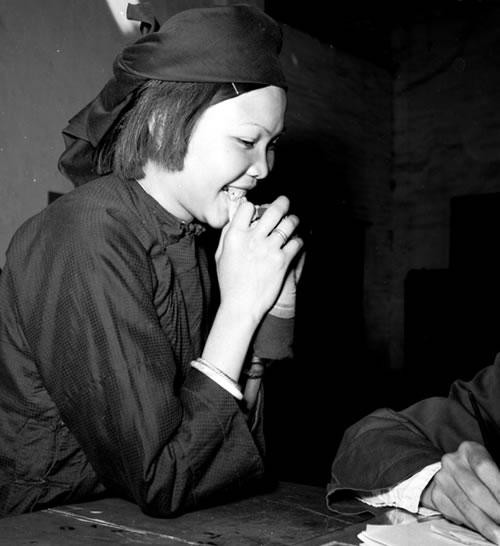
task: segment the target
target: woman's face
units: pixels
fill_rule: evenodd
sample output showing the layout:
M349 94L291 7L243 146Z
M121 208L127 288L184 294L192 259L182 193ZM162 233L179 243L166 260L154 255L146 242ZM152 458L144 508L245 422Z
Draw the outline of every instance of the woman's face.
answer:
M181 219L189 221L195 218L216 228L221 228L228 222L230 210L234 207L234 196L244 195L256 185L257 181L266 177L273 165L274 157L273 147L283 128L286 105L286 92L282 89L273 85L247 92L209 107L202 115L193 129L182 171L177 172L165 178L166 209Z

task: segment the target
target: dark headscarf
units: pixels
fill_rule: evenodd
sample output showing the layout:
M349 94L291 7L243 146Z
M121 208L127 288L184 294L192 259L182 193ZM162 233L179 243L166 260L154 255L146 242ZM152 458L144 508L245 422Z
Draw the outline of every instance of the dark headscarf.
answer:
M186 82L230 82L280 86L286 89L286 83L279 61L279 55L282 45L282 32L277 22L255 6L241 4L232 6L189 9L176 14L155 31L153 24L148 24L153 31L126 47L116 58L113 65L113 76L95 99L71 119L63 134L66 148L59 160L58 169L77 186L106 173L98 172L96 159L98 146L103 138L132 100L133 94L147 79Z

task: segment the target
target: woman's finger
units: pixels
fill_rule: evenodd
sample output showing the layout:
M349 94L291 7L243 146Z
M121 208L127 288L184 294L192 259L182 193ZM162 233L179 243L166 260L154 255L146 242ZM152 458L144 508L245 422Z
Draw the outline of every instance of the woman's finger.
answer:
M244 200L240 200L239 206L238 206L230 223L225 225L232 226L243 229L248 228L251 222L254 215L255 210L255 206L251 202Z
M290 203L288 198L285 196L280 196L272 202L266 209L258 221L254 222L253 227L257 235L268 236L274 228L276 228L284 218L288 212Z
M282 248L282 250L285 254L289 264L302 248L304 244L303 240L299 237L295 236L288 240L288 241Z
M299 223L298 217L294 215L287 215L279 222L269 234L268 237L278 242L281 246L285 245L292 236L295 230Z
M298 283L301 277L305 261L306 253L304 250L303 252L301 252L299 256L294 270L295 282Z

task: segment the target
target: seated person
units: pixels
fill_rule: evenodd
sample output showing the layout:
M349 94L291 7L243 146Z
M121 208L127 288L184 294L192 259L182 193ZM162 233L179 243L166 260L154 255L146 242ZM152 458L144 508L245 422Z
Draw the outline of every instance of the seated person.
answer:
M500 353L492 365L483 369L469 382L458 380L453 383L447 398L435 397L422 400L400 412L385 408L376 410L347 429L334 459L327 495L328 507L333 511L351 513L360 512L358 499L372 506L395 506L414 512L432 510L440 512L447 519L474 529L495 544L500 544L500 475L498 459L494 459L495 444L487 450L474 406L478 407L483 419L497 432L500 449Z
M289 198L279 195L255 222L256 208L245 196L266 178L273 165L276 141L283 130L286 107L286 84L279 60L282 38L280 25L256 7L244 5L183 10L126 47L115 59L112 77L93 101L71 119L64 132L66 148L58 163L61 171L77 186L21 225L10 242L0 281L0 517L105 495L125 497L149 514L166 518L253 490L266 476L261 382L265 358L276 360L280 354L264 354L255 347L265 324L291 321L281 308L291 300L282 298L294 270L291 264L304 243L294 234L299 219L289 212ZM218 235L217 252L204 239L211 229Z

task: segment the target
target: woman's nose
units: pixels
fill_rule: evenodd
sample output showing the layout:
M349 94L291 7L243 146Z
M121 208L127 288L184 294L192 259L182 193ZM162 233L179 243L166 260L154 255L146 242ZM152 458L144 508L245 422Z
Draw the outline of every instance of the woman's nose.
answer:
M269 161L270 159L267 152L263 153L260 153L255 159L251 166L248 170L248 174L254 178L258 180L263 179L267 177L272 166Z

